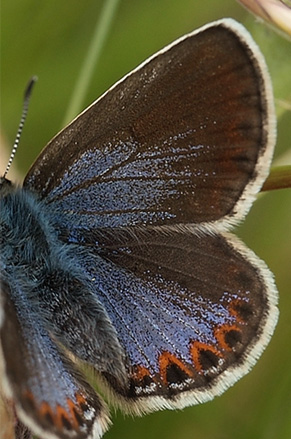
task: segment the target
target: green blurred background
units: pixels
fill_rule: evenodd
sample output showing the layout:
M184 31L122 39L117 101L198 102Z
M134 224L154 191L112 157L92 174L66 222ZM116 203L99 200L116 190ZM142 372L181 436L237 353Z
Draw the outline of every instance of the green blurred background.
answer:
M280 319L274 336L268 348L251 373L245 377L223 395L208 403L174 412L164 411L138 418L123 417L120 413L113 414L114 425L106 435L107 439L129 439L133 438L168 439L252 439L291 438L291 236L291 189L265 194L258 199L244 223L237 231L243 239L269 266L274 273L280 294ZM12 147L21 111L23 91L28 79L35 74L39 77L32 99L29 114L13 168L23 176L41 149L62 126L69 102L103 4L96 0L61 0L55 1L23 0L2 0L1 24L2 30L1 53L1 114L2 142ZM291 133L291 44L257 21L234 0L205 0L201 2L193 0L122 0L119 4L98 65L82 106L83 109L116 81L150 55L178 37L210 21L229 16L241 21L250 31L260 46L267 59L274 85L278 118L278 140L275 157L283 163L291 163L290 143ZM1 151L1 173L6 165L6 159Z

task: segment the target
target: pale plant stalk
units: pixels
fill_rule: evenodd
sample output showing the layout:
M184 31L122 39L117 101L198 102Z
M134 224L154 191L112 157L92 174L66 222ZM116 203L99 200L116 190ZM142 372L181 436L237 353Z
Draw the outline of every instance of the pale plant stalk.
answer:
M105 0L100 16L98 18L89 47L73 92L71 100L68 106L68 109L63 121L62 127L67 125L80 111L89 85L101 54L112 24L115 13L116 13L119 0Z
M237 0L242 4L255 15L263 19L270 24L275 27L280 31L286 34L291 38L291 6L284 2L280 0Z

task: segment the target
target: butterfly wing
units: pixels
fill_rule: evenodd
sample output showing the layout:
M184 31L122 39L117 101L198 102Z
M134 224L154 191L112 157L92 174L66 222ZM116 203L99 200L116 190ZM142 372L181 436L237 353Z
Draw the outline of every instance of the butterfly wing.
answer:
M221 393L249 370L263 350L270 338L277 320L277 296L272 276L264 264L236 238L230 234L209 236L197 236L192 233L178 232L162 233L158 229L152 232L110 236L96 255L91 254L83 268L90 278L95 280L95 291L114 324L121 344L128 354L130 387L118 387L108 374L103 374L109 386L113 387L118 400L131 402L129 410L145 411L165 407L175 408L206 401Z
M14 401L17 413L23 423L29 427L35 434L52 439L94 439L101 437L108 425L107 411L99 397L76 369L73 363L61 352L48 333L36 314L32 311L31 306L25 294L20 288L16 291L12 291L7 282L1 280L0 297L0 347L4 365L3 385L6 395Z
M59 223L71 230L72 226L86 229L88 225L99 228L147 225L197 224L202 229L209 229L219 225L224 228L244 215L267 173L274 142L274 121L271 88L265 65L259 50L243 28L231 20L224 20L205 27L179 40L151 58L113 87L79 116L48 144L27 175L24 186L37 192L58 213Z
M105 382L117 396L139 411L179 407L207 400L220 393L245 373L262 351L270 337L276 322L276 290L270 273L263 263L233 237L216 234L244 216L267 174L274 144L274 118L270 84L260 52L242 27L230 20L224 20L207 26L170 46L119 82L51 141L28 173L23 187L36 192L48 209L50 219L60 239L83 249L86 256L78 261L90 281L92 290L110 317L127 356L129 387L119 385L107 372L102 372Z

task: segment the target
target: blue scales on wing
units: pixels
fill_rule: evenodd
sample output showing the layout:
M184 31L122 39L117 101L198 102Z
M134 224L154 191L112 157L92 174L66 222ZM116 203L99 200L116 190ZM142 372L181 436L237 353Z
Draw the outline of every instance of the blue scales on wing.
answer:
M202 39L199 33L179 41L164 52L162 57L154 57L121 81L94 103L49 143L30 170L24 182L24 188L35 192L48 213L48 219L60 241L70 247L77 266L82 271L87 288L109 318L124 352L127 382L117 381L114 375L96 367L105 383L117 397L132 403L138 412L165 407L180 407L210 399L230 386L251 367L269 338L262 335L270 323L271 295L267 285L270 275L262 262L231 235L217 233L243 218L265 177L267 166L261 167L261 159L270 160L267 127L269 120L265 86L261 78L262 68L247 48L246 42L225 26L205 29ZM236 54L235 59L229 55L233 50Z
M80 439L100 437L107 427L109 421L105 406L93 389L84 379L73 363L52 339L43 322L36 314L27 297L27 292L22 289L14 279L10 286L1 278L0 293L0 307L1 323L0 332L1 352L3 356L3 381L8 397L15 401L17 413L21 420L42 438L48 436L54 439L63 439L76 438Z
M130 382L130 388L120 388L108 374L103 374L108 382L119 395L136 400L145 396L141 409L153 408L153 403L149 396L157 397L173 402L173 406L179 406L180 394L193 390L192 400L201 401L224 389L222 374L227 370L229 375L234 362L236 370L249 356L255 342L254 333L260 333L260 326L269 307L264 282L258 275L259 270L244 258L244 246L239 242L240 250L234 250L232 241L239 244L232 236L197 236L191 233L152 231L125 232L102 235L96 247L84 241L82 245L88 249L87 257L83 261L83 266L91 282L92 289L106 310L117 332L119 340L126 351ZM198 396L203 389L206 396Z
M243 217L250 203L245 200L244 194L258 178L256 168L259 157L265 153L267 114L267 104L263 86L260 77L260 67L255 60L250 58L243 42L227 29L221 28L219 39L210 27L202 37L198 35L184 39L172 46L159 57L152 58L118 83L93 104L49 143L30 170L25 180L24 186L35 191L62 216L61 220L70 230L72 222L85 229L90 225L98 228L143 225L197 224L215 222L224 218L224 223L230 223ZM229 56L233 49L237 55L235 60Z

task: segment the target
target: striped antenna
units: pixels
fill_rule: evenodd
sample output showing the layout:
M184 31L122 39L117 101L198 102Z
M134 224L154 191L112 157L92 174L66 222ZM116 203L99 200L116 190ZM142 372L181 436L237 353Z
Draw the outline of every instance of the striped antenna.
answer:
M21 118L18 129L15 141L12 150L6 169L4 173L4 178L5 178L9 170L15 155L23 128L27 115L28 111L29 103L33 87L38 78L35 76L30 79L30 80L25 90L23 106Z

